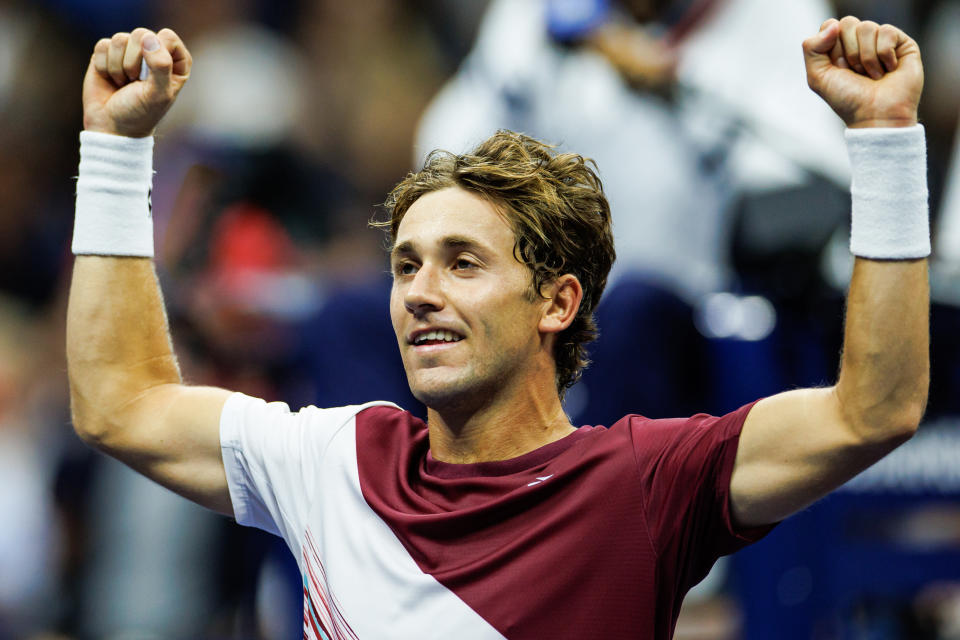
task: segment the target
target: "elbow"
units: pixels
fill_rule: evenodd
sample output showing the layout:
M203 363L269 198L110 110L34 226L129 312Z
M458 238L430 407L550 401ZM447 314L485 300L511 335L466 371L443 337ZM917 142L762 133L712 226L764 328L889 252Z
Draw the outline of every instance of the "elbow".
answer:
M101 451L104 447L103 443L105 439L104 434L102 430L92 429L87 425L78 421L74 417L74 431L81 441L92 448Z
M90 409L90 405L75 393L71 393L71 418L74 431L79 438L87 445L99 450L103 448L108 436L108 429L106 421L97 416L95 412Z
M899 411L891 412L887 419L877 433L882 443L889 445L891 449L899 446L912 438L917 432L924 413L924 406L919 404L902 407Z
M85 377L73 365L73 360L68 349L68 375L71 422L75 433L86 444L94 448L99 448L99 444L105 437L106 427L94 409L98 404L95 398L91 396L91 386L85 383Z
M922 412L913 408L906 408L901 411L890 413L853 422L847 421L852 425L852 430L858 443L869 450L877 450L885 452L890 452L910 440L917 433L922 416Z
M76 383L70 375L70 405L72 425L75 433L84 443L93 448L101 451L107 449L111 440L119 428L119 416L117 411L110 402L111 398L104 396L99 388Z
M926 412L929 389L929 372L927 371L917 379L902 392L889 410L889 420L888 427L894 438L898 439L900 443L907 441L917 432Z
M880 401L859 401L844 397L838 393L845 421L858 440L866 445L879 446L892 450L912 438L918 430L926 410L926 386L904 397L889 396Z

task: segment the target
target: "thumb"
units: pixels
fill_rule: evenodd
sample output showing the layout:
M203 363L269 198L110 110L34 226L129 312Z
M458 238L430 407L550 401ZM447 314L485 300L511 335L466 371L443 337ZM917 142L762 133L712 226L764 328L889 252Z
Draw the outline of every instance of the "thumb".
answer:
M171 54L163 45L157 35L150 33L142 37L141 46L144 64L149 71L148 77L144 78L142 73L141 78L147 81L148 89L157 89L165 93L169 84L173 63Z
M803 41L803 49L808 78L808 83L812 88L818 82L814 81L820 78L823 74L828 73L833 64L830 54L839 41L840 27L839 22L835 19L830 19L822 25L821 30L815 35Z
M827 55L835 45L839 36L840 30L839 22L834 19L826 21L818 33L804 41L803 46L805 52L809 57L819 55Z

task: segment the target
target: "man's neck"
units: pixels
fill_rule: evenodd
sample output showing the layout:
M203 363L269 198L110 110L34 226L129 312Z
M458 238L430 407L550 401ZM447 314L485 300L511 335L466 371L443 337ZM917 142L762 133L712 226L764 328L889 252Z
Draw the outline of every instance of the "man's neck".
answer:
M428 422L431 453L435 460L452 463L470 463L503 460L517 457L562 438L575 431L564 412L559 397L554 388L548 392L532 387L523 387L507 398L502 398L478 409L463 413L428 408Z

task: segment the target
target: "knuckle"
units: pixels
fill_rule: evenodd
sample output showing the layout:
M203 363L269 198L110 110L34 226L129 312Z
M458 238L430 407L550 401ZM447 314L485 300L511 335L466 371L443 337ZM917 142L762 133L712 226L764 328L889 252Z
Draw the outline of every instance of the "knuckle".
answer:
M892 25L888 24L884 24L879 26L878 30L880 35L887 37L895 38L899 33L899 29Z
M841 25L846 26L853 25L859 23L859 19L851 15L847 15L840 20Z
M124 32L120 32L113 35L110 41L112 45L121 45L125 44L129 37L129 34Z

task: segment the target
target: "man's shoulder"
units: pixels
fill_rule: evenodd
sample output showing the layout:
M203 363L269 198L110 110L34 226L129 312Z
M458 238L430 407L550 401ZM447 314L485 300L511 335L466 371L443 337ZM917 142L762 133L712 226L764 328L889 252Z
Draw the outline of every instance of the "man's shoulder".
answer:
M742 421L753 402L737 410L725 415L714 415L706 413L698 413L684 417L653 418L638 414L627 414L608 427L610 431L673 432L679 429L687 429L708 428L721 421L736 420Z
M415 429L426 428L425 422L420 418L396 404L386 401L374 401L359 405L354 405L343 409L352 409L352 415L354 415L366 425L377 428L388 428L402 425Z
M300 413L308 427L317 427L325 431L335 430L339 432L346 428L356 432L358 439L362 433L370 434L373 438L384 441L388 433L408 439L414 437L420 432L426 432L426 425L421 419L390 401L372 401L361 404L330 408L319 408L312 406L301 409Z
M337 407L321 408L312 405L301 408L299 413L306 413L313 416L327 418L335 416L353 417L363 414L381 419L401 419L405 416L416 419L410 413L391 401L376 400L361 404L347 405Z
M623 435L633 433L656 433L673 432L679 429L694 427L713 417L707 414L699 413L694 415L685 417L655 418L648 417L641 414L627 414L612 424L607 430L612 433Z
M221 425L228 433L238 428L272 431L291 428L314 434L338 432L354 423L375 424L396 424L404 422L414 425L420 420L395 404L387 401L373 401L361 404L326 408L308 405L293 412L285 402L270 402L238 392L228 398L221 415Z
M636 414L626 415L611 426L610 431L618 434L621 438L629 440L638 458L658 459L665 451L686 452L680 455L691 455L695 452L702 453L737 440L744 421L754 403L750 403L731 412L721 415L698 413L688 417L668 418L651 418Z

